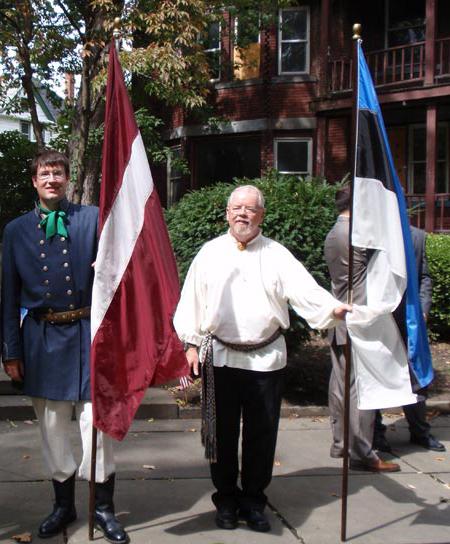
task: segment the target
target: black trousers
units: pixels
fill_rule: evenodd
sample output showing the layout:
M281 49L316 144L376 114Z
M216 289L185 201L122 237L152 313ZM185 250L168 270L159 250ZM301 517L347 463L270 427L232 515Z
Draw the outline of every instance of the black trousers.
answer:
M278 429L284 374L284 369L268 372L262 372L225 367L214 367L217 428L217 463L210 464L212 481L217 490L212 499L216 506L239 507L245 509L264 509L267 499L264 491L271 481ZM241 414L242 416L242 451L241 490L238 486L239 465L238 454Z
M426 419L426 404L425 400L422 400L417 403L403 406L403 411L408 424L411 437L428 439L430 433L430 425ZM382 424L382 417L381 413L378 409L376 413L374 433L374 437L375 441L378 436L385 436L386 430L386 426ZM422 390L421 392L423 397L424 390Z

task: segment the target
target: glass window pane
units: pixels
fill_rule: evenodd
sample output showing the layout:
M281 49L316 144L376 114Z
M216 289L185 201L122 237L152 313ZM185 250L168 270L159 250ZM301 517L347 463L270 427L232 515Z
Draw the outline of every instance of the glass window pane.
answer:
M446 127L442 126L438 128L437 145L437 156L438 160L446 160L447 154L448 145L447 138L447 132Z
M436 187L435 189L436 193L444 193L448 192L447 175L447 166L446 162L438 162L437 167Z
M426 136L424 127L417 127L413 129L413 161L426 161Z
M424 23L425 15L425 0L389 0L389 28L397 27L401 27L419 25Z
M419 163L413 165L413 193L418 194L424 194L426 185L426 167L425 163Z
M220 58L221 54L219 49L214 51L210 51L206 53L210 70L210 75L211 79L220 79Z
M281 53L281 72L304 72L306 67L306 43L283 43Z
M308 142L302 141L304 142L286 141L285 142L277 141L277 169L281 172L293 172L308 173Z
M282 40L292 40L294 39L307 40L307 12L304 10L287 10L282 12L281 20L282 18Z
M205 37L204 44L204 49L216 49L220 47L220 26L219 22L215 22L217 23L212 23L209 27Z
M229 138L231 139L200 141L195 145L196 153L196 184L200 187L212 184L219 181L230 182L236 177L243 177L254 178L260 176L260 144L259 140L249 139Z
M187 182L183 180L176 180L171 182L171 204L173 204L180 200L183 195L187 192L189 188Z

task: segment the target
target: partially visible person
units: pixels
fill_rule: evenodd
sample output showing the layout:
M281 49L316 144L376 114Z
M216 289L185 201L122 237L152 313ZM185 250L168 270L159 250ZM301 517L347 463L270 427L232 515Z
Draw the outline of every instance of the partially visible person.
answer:
M416 391L420 399L417 403L403 406L403 410L408 424L410 435L410 442L432 451L441 452L446 450L445 446L431 434L431 427L426 418L426 406L427 388ZM432 281L429 271L426 253L426 232L411 225L411 232L418 275L420 302L425 321L427 321L432 302ZM373 447L380 451L391 452L392 448L386 438L386 428L382 421L381 413L377 410L373 442ZM405 299L403 298L401 303L394 313L394 317L404 340L407 339L405 313Z
M401 470L397 463L382 461L372 448L372 441L374 432L375 410L358 410L357 405L357 397L354 372L352 367L350 387L349 448L350 468L378 472L395 472ZM347 301L348 285L349 230L349 214L350 190L347 185L336 193L336 204L339 214L335 224L326 237L324 249L325 258L332 282L332 295L342 302ZM342 457L344 446L344 407L345 385L345 349L347 341L347 329L344 321L329 331L332 365L329 387L329 408L333 442L330 451L331 457ZM354 248L353 275L353 303L366 304L366 276L367 264L370 257L366 249Z
M38 197L33 210L9 223L5 228L3 239L1 315L2 319L3 363L6 373L15 382L23 382L23 393L30 396L39 422L44 457L52 479L55 497L53 512L40 524L38 537L47 538L60 534L77 516L75 505L75 477L77 468L70 436L70 424L74 405L80 429L83 454L78 474L81 478L90 479L91 440L92 434L92 404L90 400L90 306L97 246L97 207L71 204L66 197L69 180L69 163L67 157L56 151L47 150L38 154L32 161L31 168L32 181ZM95 522L109 541L121 544L128 542L128 535L115 517L113 500L115 473L112 439L99 431L95 493Z
M212 480L216 490L211 498L217 510L215 520L218 527L225 529L236 529L239 515L253 531L266 532L270 530L270 524L264 512L267 501L265 490L271 481L279 420L283 380L286 363L286 346L282 331L289 327L288 304L314 328L326 328L335 325L352 308L341 303L320 287L299 261L282 245L262 235L260 226L264 217L264 196L255 186L241 186L231 193L226 210L229 232L206 243L191 263L174 319L174 325L181 340L185 342L187 359L194 373L198 375L200 346L203 384L206 394L203 434L206 442ZM240 485L238 452L241 416L242 420L242 457ZM216 418L211 415L215 406Z

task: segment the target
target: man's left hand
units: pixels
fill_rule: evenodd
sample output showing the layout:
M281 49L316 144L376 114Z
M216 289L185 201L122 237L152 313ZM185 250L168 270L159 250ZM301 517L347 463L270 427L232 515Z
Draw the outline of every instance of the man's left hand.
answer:
M348 312L352 312L352 306L348 304L343 304L340 306L336 307L333 311L333 315L336 319L343 320L344 320L346 315Z

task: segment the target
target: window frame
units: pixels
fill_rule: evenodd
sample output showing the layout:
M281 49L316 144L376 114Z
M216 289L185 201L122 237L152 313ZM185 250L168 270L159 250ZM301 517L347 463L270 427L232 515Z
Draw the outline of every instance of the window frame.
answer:
M31 124L30 122L25 120L21 120L20 123L20 131L22 135L23 136L27 138L30 142L32 140L31 135ZM27 132L24 131L25 126L27 128Z
M169 148L171 152L169 155L167 161L166 169L167 191L167 206L169 207L176 203L174 200L174 180L179 181L183 180L183 174L180 172L178 176L173 176L172 174L171 161L173 152L179 153L179 156L181 159L183 151L182 146L180 143L179 145L175 145Z
M278 19L277 39L278 75L289 75L310 74L310 10L309 6L294 6L280 9L279 8ZM306 13L306 39L284 40L282 38L282 17L283 13L288 11L302 11ZM305 68L304 70L296 71L282 71L282 47L283 43L306 43Z
M418 123L409 125L408 132L408 168L407 191L408 194L426 194L426 178L425 181L425 193L416 193L413 191L414 187L414 164L422 164L427 165L426 154L425 150L425 160L414 160L413 154L414 148L414 130L420 128L425 131L425 143L426 141L426 125L422 123ZM437 175L437 163L445 163L445 192L449 193L449 152L448 148L449 142L449 127L447 122L440 122L438 125L438 137L440 129L444 128L446 137L445 154L445 159L437 159L436 170ZM434 193L439 194L436 189Z
M273 141L274 167L280 174L304 176L312 176L312 164L313 160L312 153L312 149L313 137L276 137ZM294 143L294 142L307 144L307 171L303 172L295 171L282 171L278 169L278 144L285 142Z
M213 77L208 81L213 82L218 82L221 80L222 72L222 25L220 21L218 21L210 24L218 24L218 48L209 48L211 49L203 48L204 54L208 57L208 53L213 53L217 51L218 53L219 64L218 77L216 78Z

